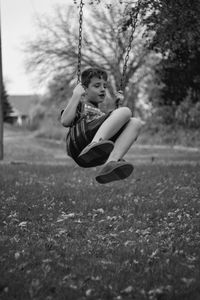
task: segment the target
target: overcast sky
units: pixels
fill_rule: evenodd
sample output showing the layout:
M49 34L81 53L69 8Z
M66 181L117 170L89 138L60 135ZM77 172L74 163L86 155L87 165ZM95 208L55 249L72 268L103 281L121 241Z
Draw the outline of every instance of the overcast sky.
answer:
M37 93L38 89L33 82L33 75L27 74L25 72L23 60L24 55L21 49L22 42L32 35L35 31L34 22L34 14L51 14L53 7L57 4L73 4L73 0L1 0L1 24L2 46L3 74L6 87L8 94L22 94Z

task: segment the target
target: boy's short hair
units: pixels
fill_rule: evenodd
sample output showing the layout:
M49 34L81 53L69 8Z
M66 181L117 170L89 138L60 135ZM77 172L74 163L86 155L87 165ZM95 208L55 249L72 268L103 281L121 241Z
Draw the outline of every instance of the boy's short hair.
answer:
M83 86L88 87L89 83L90 83L92 78L95 77L99 78L100 80L101 78L106 81L107 81L108 76L107 75L106 71L102 69L98 68L89 68L85 70L84 70L81 75L81 82Z

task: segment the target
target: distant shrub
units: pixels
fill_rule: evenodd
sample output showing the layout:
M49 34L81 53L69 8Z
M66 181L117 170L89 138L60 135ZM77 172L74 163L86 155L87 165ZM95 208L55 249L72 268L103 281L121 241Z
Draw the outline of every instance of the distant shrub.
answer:
M188 128L200 128L200 102L194 103L192 103L190 95L190 93L189 93L185 100L177 107L175 118L176 116L176 121L178 124Z
M165 125L173 124L175 119L175 116L174 107L165 105L165 106L160 107L156 108L156 109L153 113L151 118L153 119L153 122L155 125L160 124L167 124Z
M30 130L36 130L40 127L41 123L44 119L45 117L46 109L43 105L39 104L38 104L31 110L29 118L29 123L28 121L27 128Z
M200 128L200 102L196 103L193 107L192 106L189 112L190 116L189 121L189 126L192 128Z
M39 138L53 139L54 140L64 141L66 136L67 130L67 129L62 128L58 127L54 127L50 125L46 122L41 128L36 131L35 136Z
M45 112L45 116L40 124L40 126L36 132L35 136L42 138L54 139L59 140L64 140L68 129L63 127L60 121L60 110L55 106L51 106L50 109Z
M162 125L160 124L166 125L181 126L186 129L186 128L191 129L200 128L200 101L195 103L192 100L192 96L190 91L189 90L187 97L178 105L165 105L156 107L152 115L152 123L153 121L155 127Z

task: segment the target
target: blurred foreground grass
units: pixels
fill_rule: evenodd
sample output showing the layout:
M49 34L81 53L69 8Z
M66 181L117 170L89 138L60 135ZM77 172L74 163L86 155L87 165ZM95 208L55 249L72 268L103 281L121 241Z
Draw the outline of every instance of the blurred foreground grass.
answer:
M143 300L166 299L195 300L200 299L200 199L200 168L199 163L192 164L170 165L152 164L136 166L133 176L124 181L118 182L103 186L96 183L94 177L96 170L85 170L72 166L58 166L26 164L0 164L0 203L1 207L0 218L1 233L0 240L0 299L60 299L139 299Z

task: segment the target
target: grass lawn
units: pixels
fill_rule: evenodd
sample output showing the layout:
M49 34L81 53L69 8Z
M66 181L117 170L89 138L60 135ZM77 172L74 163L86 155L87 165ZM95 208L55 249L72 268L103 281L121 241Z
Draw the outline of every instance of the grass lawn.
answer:
M33 299L50 300L61 299L135 299L164 300L168 299L193 300L200 299L200 165L196 164L178 164L172 165L156 164L140 165L136 166L134 175L124 181L112 183L108 185L98 185L93 178L97 170L85 170L72 166L59 166L35 164L8 164L0 164L0 224L1 228L0 243L0 299L18 299L22 300Z

